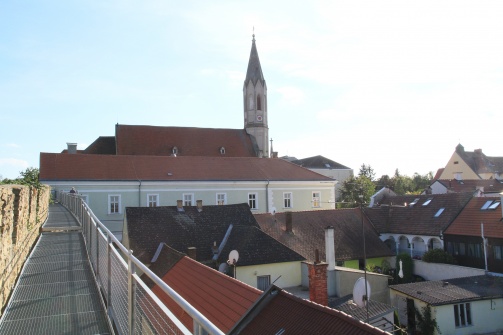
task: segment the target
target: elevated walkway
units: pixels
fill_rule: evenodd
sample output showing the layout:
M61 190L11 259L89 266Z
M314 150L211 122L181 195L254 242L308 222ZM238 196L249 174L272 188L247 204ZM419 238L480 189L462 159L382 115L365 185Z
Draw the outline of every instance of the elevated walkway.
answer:
M111 334L107 320L105 308L102 303L101 297L96 285L86 251L83 237L80 231L81 227L69 211L60 204L51 204L49 210L49 217L43 226L41 235L24 266L10 300L0 320L0 334Z

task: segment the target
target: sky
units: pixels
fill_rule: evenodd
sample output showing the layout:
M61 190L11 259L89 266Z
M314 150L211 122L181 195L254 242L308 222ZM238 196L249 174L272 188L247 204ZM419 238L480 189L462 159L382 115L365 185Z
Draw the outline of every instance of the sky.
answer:
M500 127L503 105L503 1L338 1L261 1L173 1L169 0L31 1L3 0L0 4L0 178L15 178L28 167L39 167L39 152L61 152L69 141L84 149L100 136L113 136L116 124L240 129L244 128L242 89L254 34L268 93L269 135L278 154L302 158L321 155L358 171L362 164L371 165L377 177L394 174L397 168L402 175L434 173L446 164L460 142L468 152L480 148L488 156L503 156Z

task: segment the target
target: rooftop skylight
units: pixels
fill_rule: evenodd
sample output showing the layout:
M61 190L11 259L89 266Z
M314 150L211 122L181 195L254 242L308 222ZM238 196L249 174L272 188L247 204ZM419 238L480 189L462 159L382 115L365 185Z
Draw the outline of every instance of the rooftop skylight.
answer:
M415 205L420 199L419 198L415 198L414 201L413 201L408 205L411 207Z
M434 199L432 198L428 198L422 205L422 206L426 206L430 204L430 202Z
M435 217L439 217L445 209L446 208L440 208L434 216Z
M489 200L488 202L487 200L481 208L481 210L487 210L490 205L492 204L493 200Z
M489 207L488 209L494 210L495 209L500 205L500 201L494 201Z

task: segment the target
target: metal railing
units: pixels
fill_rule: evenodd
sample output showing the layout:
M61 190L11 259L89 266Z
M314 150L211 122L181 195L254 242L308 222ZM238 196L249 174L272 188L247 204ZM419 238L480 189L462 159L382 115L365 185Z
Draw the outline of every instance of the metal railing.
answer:
M73 213L81 224L87 251L92 267L96 281L103 294L109 319L113 322L119 334L172 334L221 335L225 334L157 276L127 250L122 244L99 220L84 201L78 196L60 191L58 200ZM136 268L149 277L163 292L180 306L193 320L193 333L185 327L182 323L145 284L136 273Z

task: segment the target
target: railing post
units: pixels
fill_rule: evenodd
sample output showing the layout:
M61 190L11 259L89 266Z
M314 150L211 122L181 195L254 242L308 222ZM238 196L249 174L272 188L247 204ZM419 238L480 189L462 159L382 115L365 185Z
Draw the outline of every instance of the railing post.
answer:
M107 233L107 312L110 320L113 320L112 310L111 287L112 272L111 255L112 242L111 238Z
M95 271L95 275L98 280L100 279L99 276L100 276L99 269L99 233L98 226L96 223L95 227L96 235L96 256Z
M134 335L134 320L136 288L136 284L133 275L135 272L135 265L131 259L132 251L133 250L129 250L128 255L128 320L129 328L128 330L130 335Z

